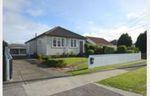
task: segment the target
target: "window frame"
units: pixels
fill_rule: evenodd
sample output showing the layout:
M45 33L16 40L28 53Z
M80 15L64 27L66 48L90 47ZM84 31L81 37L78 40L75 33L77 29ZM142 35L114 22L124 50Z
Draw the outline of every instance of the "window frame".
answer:
M70 42L70 47L73 48L77 48L77 40L75 39L71 39Z
M54 37L52 39L52 46L54 47L57 47L57 39L58 38ZM55 40L55 46L54 45L54 38Z

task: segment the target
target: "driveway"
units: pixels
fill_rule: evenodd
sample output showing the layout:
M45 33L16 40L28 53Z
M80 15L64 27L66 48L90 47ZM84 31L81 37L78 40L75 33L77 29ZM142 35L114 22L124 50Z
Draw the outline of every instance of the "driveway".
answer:
M47 68L43 66L39 66L40 64L39 65L36 59L19 59L17 60L13 60L13 80L12 78L11 82L23 81L32 80L36 80L48 78L63 76L64 76L68 75L64 73L53 68Z

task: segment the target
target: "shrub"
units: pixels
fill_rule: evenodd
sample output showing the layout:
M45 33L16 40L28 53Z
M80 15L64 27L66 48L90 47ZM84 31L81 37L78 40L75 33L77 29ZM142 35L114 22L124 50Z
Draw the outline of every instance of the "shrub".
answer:
M38 53L37 58L38 60L42 61L43 59L43 55L39 54Z
M87 51L88 56L89 55L90 55L94 54L94 50L90 49Z
M117 49L117 53L126 53L127 51L127 47L124 45L120 45L122 46L118 46Z
M95 52L95 54L103 54L104 52L103 53L103 48L99 46L97 46Z
M131 50L135 51L132 53L138 53L139 51L139 49L135 47L131 46L133 47L129 47L126 49Z
M127 50L127 53L135 53L134 50Z
M43 63L47 65L49 67L58 67L63 68L61 67L66 67L67 64L63 61L65 60L60 60L56 59L58 60L52 59L50 59L44 62Z
M104 53L106 54L110 54L115 53L115 49L111 47L106 47L108 46L104 47Z
M86 55L93 54L103 54L103 50L101 46L96 45L88 43L85 43L85 49ZM93 50L95 52L90 51Z

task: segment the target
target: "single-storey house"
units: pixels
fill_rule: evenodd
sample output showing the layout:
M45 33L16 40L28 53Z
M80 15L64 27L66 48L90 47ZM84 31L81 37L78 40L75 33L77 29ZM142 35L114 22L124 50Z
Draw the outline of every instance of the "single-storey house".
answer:
M78 34L66 29L59 26L55 27L48 31L31 39L24 43L27 45L27 53L28 55L32 55L36 53L37 54L48 55L46 56L51 55L61 55L65 53L73 53L75 55L84 53L85 51L84 45L86 41L86 38Z
M25 44L9 44L10 53L13 57L17 57L26 56L27 54L26 49L27 49Z
M117 48L116 45L114 45L108 41L103 38L95 37L87 36L86 38L88 43L99 45L103 47L104 46L112 47L116 49Z

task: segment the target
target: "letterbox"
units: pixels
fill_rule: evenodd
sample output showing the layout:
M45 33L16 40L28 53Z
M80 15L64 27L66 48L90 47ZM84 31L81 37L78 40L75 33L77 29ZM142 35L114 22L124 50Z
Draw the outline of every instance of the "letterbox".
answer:
M94 62L94 58L92 57L90 57L90 64L92 65Z

